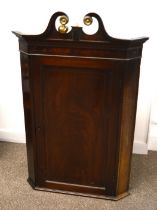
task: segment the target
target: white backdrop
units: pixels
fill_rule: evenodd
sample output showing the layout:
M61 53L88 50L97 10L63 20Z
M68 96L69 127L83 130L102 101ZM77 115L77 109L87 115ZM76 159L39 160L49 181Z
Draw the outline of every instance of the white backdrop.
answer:
M24 122L23 113L22 98L20 74L20 64L17 38L10 31L15 30L28 34L37 34L44 31L52 14L57 11L63 11L67 13L71 21L70 24L75 26L76 24L82 25L82 19L87 12L95 12L99 14L103 20L107 32L112 36L120 38L135 38L141 36L149 36L150 40L145 44L144 44L143 57L141 65L141 72L139 92L135 137L134 151L140 153L146 153L148 144L147 140L150 108L151 100L154 93L153 90L157 89L157 85L155 83L155 57L156 59L155 51L157 48L157 40L156 42L157 32L155 21L157 17L155 9L155 0L144 1L140 0L118 0L102 1L98 0L94 1L90 0L71 1L71 0L64 1L60 0L55 1L53 0L17 0L11 1L7 0L0 1L0 63L1 67L0 70L0 139L2 140L18 142L25 142Z

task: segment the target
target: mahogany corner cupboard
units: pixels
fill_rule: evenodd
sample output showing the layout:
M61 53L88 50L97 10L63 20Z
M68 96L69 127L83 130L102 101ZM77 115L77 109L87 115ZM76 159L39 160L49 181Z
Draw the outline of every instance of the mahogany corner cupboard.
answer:
M25 118L26 138L28 166L29 176L28 180L33 188L39 190L56 192L93 197L117 200L128 195L130 168L134 131L136 111L140 65L143 43L148 39L147 37L129 40L117 39L108 35L103 25L101 18L96 13L88 13L83 20L86 25L91 25L94 17L98 22L98 29L96 33L92 35L86 34L82 27L75 26L68 30L68 16L62 12L56 12L51 18L46 30L41 35L24 35L17 32L12 32L18 37L20 50L24 109ZM56 29L57 21L61 24Z

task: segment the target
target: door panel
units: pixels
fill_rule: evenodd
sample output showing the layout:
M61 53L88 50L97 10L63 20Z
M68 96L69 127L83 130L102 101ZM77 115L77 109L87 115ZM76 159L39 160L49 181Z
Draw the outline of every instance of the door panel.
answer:
M73 69L67 68L58 69L53 67L48 67L42 66L43 92L43 115L45 127L45 135L47 159L46 160L49 167L47 171L47 180L61 181L71 183L83 184L100 186L104 185L104 174L105 164L104 160L105 148L105 140L103 141L105 134L105 122L103 116L106 111L104 101L104 76L103 72L99 72L82 69L77 69L77 73ZM103 174L102 170L103 167Z
M117 121L120 115L115 111L120 104L117 99L120 95L120 78L120 72L114 73L114 78L111 69L79 68L74 68L69 66L63 67L64 66L57 67L54 65L43 61L41 62L32 62L34 82L33 87L35 101L34 106L36 114L36 125L37 129L36 133L37 141L40 142L38 146L38 157L39 163L38 179L39 185L46 186L49 184L56 188L66 189L68 185L76 188L80 186L84 186L95 190L99 189L102 193L113 190L113 176L115 168L116 152L116 144L118 133ZM64 188L61 184L65 185Z

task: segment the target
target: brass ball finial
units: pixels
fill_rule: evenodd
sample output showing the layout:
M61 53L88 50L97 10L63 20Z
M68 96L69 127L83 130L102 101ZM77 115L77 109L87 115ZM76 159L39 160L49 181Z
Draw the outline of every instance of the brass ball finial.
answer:
M68 27L65 25L69 22L69 18L67 16L63 15L64 16L61 16L59 20L61 24L58 28L58 31L61 33L67 33L68 31Z
M69 21L69 18L66 16L64 15L60 17L60 22L62 25L66 25Z
M93 20L91 16L85 16L83 20L84 24L88 26L92 24Z
M64 25L60 25L58 29L59 32L62 33L67 33L68 29L68 27Z

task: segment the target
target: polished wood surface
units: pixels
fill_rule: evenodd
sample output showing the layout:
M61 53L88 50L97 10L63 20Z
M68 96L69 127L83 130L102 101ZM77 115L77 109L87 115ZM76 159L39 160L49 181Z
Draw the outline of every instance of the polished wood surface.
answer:
M67 15L59 11L53 15L45 32L39 35L24 35L20 33L14 32L19 39L21 59L22 82L26 132L29 179L30 184L36 189L95 197L112 199L114 200L122 198L128 194L131 157L134 132L140 65L143 43L149 38L144 38L132 40L123 40L110 37L107 33L103 25L101 18L95 13L86 14L97 19L100 27L95 35L88 35L84 33L81 27L72 27L71 31L65 34L59 33L55 27L55 22L58 16Z

